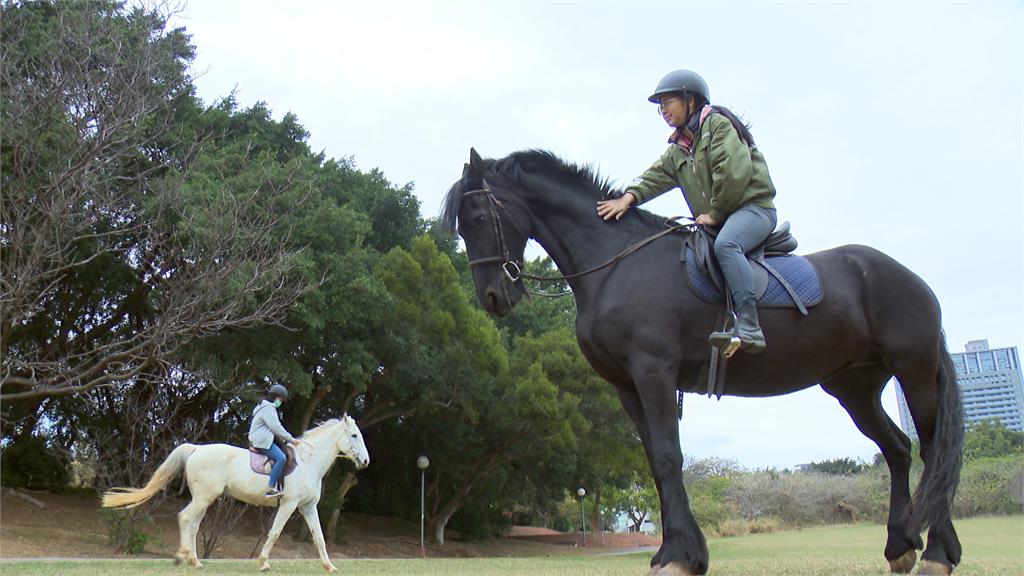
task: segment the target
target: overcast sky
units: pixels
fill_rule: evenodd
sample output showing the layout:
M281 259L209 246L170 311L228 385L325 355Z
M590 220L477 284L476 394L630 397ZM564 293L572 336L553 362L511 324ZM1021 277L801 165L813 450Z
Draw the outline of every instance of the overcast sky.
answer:
M395 184L414 183L424 216L437 216L443 194L460 175L471 145L485 156L500 157L523 148L546 148L572 162L593 164L619 184L632 180L663 152L669 130L646 99L664 73L679 68L695 68L709 81L713 103L726 105L749 121L776 184L779 219L791 221L802 254L855 242L871 245L891 255L923 278L939 297L950 351L961 351L968 340L987 338L993 347L1024 345L1024 6L1019 2L708 2L391 2L192 0L175 22L186 27L199 51L195 66L199 96L209 104L235 90L243 107L264 100L278 119L292 111L310 133L311 148L330 157L352 157L361 170L378 168ZM757 400L687 396L682 438L687 455L733 458L745 465L786 467L809 461L848 456L869 459L878 449L858 432L838 404L817 387L785 397ZM666 216L688 213L678 190L644 206ZM895 396L891 384L884 395L885 407L898 423Z

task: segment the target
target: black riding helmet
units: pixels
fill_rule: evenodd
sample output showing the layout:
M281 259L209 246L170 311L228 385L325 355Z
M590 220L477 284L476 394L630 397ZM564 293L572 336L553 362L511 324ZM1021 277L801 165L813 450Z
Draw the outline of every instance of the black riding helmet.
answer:
M269 388L268 393L269 396L273 396L280 397L284 401L288 401L288 391L286 387L280 384L275 384Z
M706 102L711 102L710 93L706 82L700 75L693 71L684 69L680 69L671 72L665 75L659 82L654 93L647 99L653 103L659 103L662 96L667 94L685 92L692 92L701 95Z

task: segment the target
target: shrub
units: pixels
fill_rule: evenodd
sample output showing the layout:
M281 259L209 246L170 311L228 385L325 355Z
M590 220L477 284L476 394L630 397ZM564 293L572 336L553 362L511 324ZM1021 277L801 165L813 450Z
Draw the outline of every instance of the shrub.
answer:
M149 540L150 534L142 530L143 524L153 524L152 519L149 514L137 509L125 510L100 509L99 513L108 530L108 541L116 551L135 555L143 553L146 544Z
M773 517L764 517L752 520L740 519L728 519L719 524L716 532L718 536L725 537L730 537L741 536L749 534L757 534L778 532L783 530L785 526L780 519Z
M747 474L735 478L726 498L735 506L740 519L751 520L769 517L777 520L783 525L796 527L819 524L885 520L888 501L888 477L883 473L873 470L857 476L826 476L817 474L765 472Z
M1021 495L1015 491L1020 491L1020 478L1024 473L1024 463L1016 456L979 458L965 464L962 470L959 488L952 509L955 517L967 517L983 515L998 515L1019 514L1024 512L1024 507L1021 503Z
M726 500L726 494L731 484L731 479L723 477L710 477L695 483L687 487L688 495L692 513L700 526L717 528L721 523L736 516L735 506Z
M717 531L719 536L724 537L730 537L743 536L750 533L748 521L741 519L730 519L719 524Z
M0 455L0 467L3 471L2 478L2 485L59 492L67 488L69 477L65 458L48 446L46 440L37 436L29 436L18 440L7 447Z

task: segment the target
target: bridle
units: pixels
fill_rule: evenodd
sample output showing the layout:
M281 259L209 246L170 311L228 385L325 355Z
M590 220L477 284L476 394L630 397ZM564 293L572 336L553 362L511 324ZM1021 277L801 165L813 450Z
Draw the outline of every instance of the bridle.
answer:
M474 259L469 262L470 267L489 264L499 264L507 278L513 283L523 279L522 263L516 260L512 256L505 238L504 231L498 211L503 210L508 211L498 198L494 195L486 181L483 181L483 188L464 192L463 198L479 195L484 196L488 202L487 206L491 217L492 229L499 244L500 256L493 256ZM509 213L509 220L518 233L525 238L528 238Z
M469 267L491 264L499 264L508 280L513 283L526 279L543 282L552 282L572 280L598 271L610 266L657 239L674 232L683 231L692 231L696 224L683 225L675 221L685 217L679 216L667 218L665 222L666 228L626 248L604 263L584 271L570 274L553 276L539 276L523 272L522 263L514 259L508 247L499 215L499 210L503 210L507 213L509 221L519 234L525 238L529 238L518 225L503 203L495 195L485 180L482 188L468 191L463 194L463 198L472 196L481 195L487 199L489 212L491 217L492 229L499 244L500 256L492 256L473 259L469 263ZM562 296L572 293L568 291L554 295L538 294L544 296Z

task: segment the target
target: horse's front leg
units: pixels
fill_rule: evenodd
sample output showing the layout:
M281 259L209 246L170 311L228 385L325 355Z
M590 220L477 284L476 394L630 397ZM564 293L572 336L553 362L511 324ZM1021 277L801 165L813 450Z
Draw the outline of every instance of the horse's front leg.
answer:
M300 514L304 517L318 551L322 565L326 571L332 573L337 571L337 569L330 560L327 550L318 514L317 505L316 500L299 507Z
M663 543L651 562L651 575L693 575L707 573L708 555L705 539L691 513L682 480L682 457L679 442L674 383L670 386L659 384L649 377L642 385L642 391L627 386L618 388L619 396L624 409L633 421L643 442L658 492L661 508Z
M266 541L258 559L259 565L259 570L262 572L270 570L269 559L270 552L280 535L287 521L295 510L297 503L295 500L282 497L272 527L268 533Z
M650 357L633 359L633 373L648 429L648 451L652 472L658 484L663 524L663 543L659 553L660 569L655 573L659 576L685 576L706 574L708 567L708 554L706 541L690 509L682 478L682 456L679 439L679 425L676 400L678 376L678 369L662 359Z

